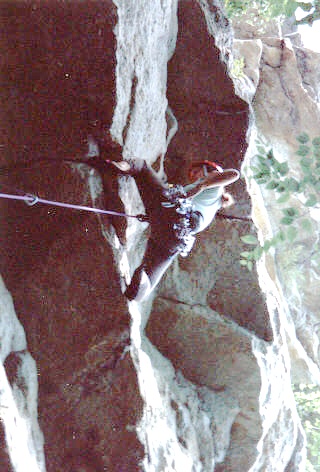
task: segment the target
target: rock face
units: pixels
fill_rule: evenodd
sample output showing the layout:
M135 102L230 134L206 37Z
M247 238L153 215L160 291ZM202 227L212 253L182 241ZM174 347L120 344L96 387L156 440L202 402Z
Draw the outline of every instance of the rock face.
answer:
M25 438L12 442L7 417L3 414L7 444L1 447L3 470L9 470L7 451L14 470L25 470L16 466L20 451L19 440L28 451L34 464L28 470L67 471L138 470L145 453L134 429L142 413L142 403L135 370L129 349L130 316L121 289L115 250L120 244L107 217L48 206L27 207L24 203L1 200L1 270L7 287L13 296L16 313L25 331L28 344L8 342L2 358L12 387L13 399L25 422ZM117 192L117 180L109 176L102 182L98 174L85 166L63 162L67 158L80 159L86 156L88 134L100 135L103 126L110 128L114 105L115 43L112 29L115 25L116 9L111 2L97 3L43 4L19 2L1 6L6 42L4 102L6 106L4 144L2 165L11 167L1 172L1 190L11 193L29 192L49 199L100 207L114 210L124 209ZM23 356L33 357L37 367L29 371L9 367ZM12 309L2 323L4 340L12 336L14 317ZM116 146L109 149L109 157L116 157ZM109 189L102 193L102 185L109 182ZM3 412L8 411L10 404L3 402ZM20 393L22 381L29 387ZM44 439L44 446L41 434L36 435L40 426ZM124 219L119 220L125 231ZM18 417L14 410L10 417Z
M291 381L319 380L317 284L319 280L318 268L311 263L317 242L317 206L308 210L309 230L299 233L294 242L300 256L291 257L285 244L266 253L252 273L239 265L240 253L247 249L240 237L257 229L261 243L274 235L281 224L281 207L274 205L275 193L252 179L258 137L270 147L279 161L288 162L295 178L301 179L296 137L306 130L312 139L318 135L319 123L318 56L279 37L279 27L273 23L265 33L237 21L231 24L218 3L206 1L109 1L90 3L1 3L4 52L2 63L3 124L0 181L1 192L20 194L31 193L45 198L136 214L144 209L133 179L109 172L102 175L81 162L97 150L110 159L143 158L167 175L170 182L185 183L191 160L213 159L225 167L243 167L245 177L231 187L236 204L220 212L214 224L200 235L189 258L175 260L152 297L140 304L127 302L122 292L142 257L147 237L146 225L133 218L110 217L51 206L28 206L22 201L1 200L1 248L0 269L4 282L0 288L2 446L0 456L1 470L30 471L202 471L304 471L305 437L295 407ZM295 195L290 195L290 206L303 210L306 203Z

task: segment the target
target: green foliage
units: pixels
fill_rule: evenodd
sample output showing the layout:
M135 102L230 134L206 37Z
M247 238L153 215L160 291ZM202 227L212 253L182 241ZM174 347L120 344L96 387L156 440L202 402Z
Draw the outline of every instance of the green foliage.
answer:
M320 1L318 0L313 0L312 3L302 3L299 5L305 12L309 12L309 14L305 16L301 19L296 21L296 24L307 24L312 27L313 22L319 19L320 19Z
M284 241L286 237L284 232L280 230L275 237L271 239L266 241L263 246L260 246L258 240L254 235L250 234L245 235L240 238L246 244L255 245L254 249L250 251L244 251L240 253L241 258L239 262L243 266L245 266L250 272L253 267L253 263L257 261L261 258L262 254L268 251L272 247Z
M308 462L307 466L307 470L311 472L316 472L320 471L320 390L319 386L313 385L305 385L302 384L298 385L294 385L293 388L298 412L307 437L308 446L307 453L307 458Z
M302 173L302 177L299 181L294 177L290 175L290 169L287 162L279 162L274 156L272 149L268 149L261 143L256 144L258 153L255 157L256 163L250 168L253 172L253 177L260 185L264 185L266 189L275 191L276 202L281 209L283 215L280 221L280 226L279 230L273 238L265 242L263 246L260 246L257 239L252 235L245 235L240 239L247 245L256 246L251 250L241 252L240 264L252 271L253 263L259 259L263 253L285 242L286 244L294 242L301 231L309 232L313 229L310 220L306 217L308 208L313 207L319 203L320 183L320 137L315 138L311 141L307 133L304 132L297 137L298 147L296 154L301 157L299 163ZM305 211L304 214L294 207L285 205L290 199L292 195L296 196L300 195L302 201L304 200Z
M245 11L251 6L252 2L249 1L251 0L225 0L225 6L227 13L228 16L231 17L237 15L239 15Z
M280 16L289 17L293 16L295 11L299 7L303 8L304 11L309 12L317 1L307 3L303 3L295 0L257 0L253 1L247 0L225 0L225 5L228 17L231 17L243 15L253 8L259 11L259 15L267 19L275 18ZM313 11L312 21L314 21L315 15Z

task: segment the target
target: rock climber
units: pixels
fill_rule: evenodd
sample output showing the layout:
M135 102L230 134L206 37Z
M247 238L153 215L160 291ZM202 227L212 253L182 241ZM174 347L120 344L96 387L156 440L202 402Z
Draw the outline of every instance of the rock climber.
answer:
M146 210L146 218L150 225L150 234L144 256L140 265L134 272L130 283L125 292L126 297L130 300L142 301L152 292L169 266L178 255L187 256L191 249L195 240L195 235L209 226L219 209L224 206L229 199L228 194L224 191L226 186L236 181L239 177L239 172L234 169L223 169L215 163L208 161L202 161L192 164L189 171L189 178L191 182L185 186L167 184L144 160L136 159L129 162L105 159L106 152L99 152L98 147L89 153L86 160L64 160L62 162L81 163L95 169L101 176L105 193L110 192L109 183L118 175L128 175L134 178ZM11 168L3 168L1 172L8 172ZM95 138L91 143L91 147L95 147Z
M140 266L135 270L130 283L125 292L126 297L130 300L141 301L147 297L154 289L167 269L179 253L184 257L190 252L195 239L194 235L208 227L214 218L218 210L229 200L229 196L225 192L224 187L239 179L239 172L234 169L223 169L215 163L207 161L202 161L192 165L189 172L191 183L185 186L169 185L162 180L145 161L135 160L128 172L134 178L143 201L150 226L150 236L148 240L146 250Z

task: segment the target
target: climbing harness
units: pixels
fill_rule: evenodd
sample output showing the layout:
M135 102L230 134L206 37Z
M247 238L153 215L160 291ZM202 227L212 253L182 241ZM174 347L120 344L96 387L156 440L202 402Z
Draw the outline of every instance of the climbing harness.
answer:
M27 193L28 194L20 195L10 194L4 193L0 193L0 198L24 201L27 205L32 206L36 205L38 203L54 206L67 208L79 210L92 212L100 214L107 214L111 215L138 219L138 221L143 222L148 222L148 216L143 214L133 215L129 215L125 213L118 212L110 210L106 210L80 205L72 204L64 202L53 201L40 198L36 195Z
M177 242L175 249L176 251L177 249L182 257L186 257L192 249L195 239L193 233L196 226L197 216L191 199L187 197L186 193L181 185L170 185L163 193L167 201L162 202L162 206L166 208L174 207L177 214L177 219L173 225L173 229Z

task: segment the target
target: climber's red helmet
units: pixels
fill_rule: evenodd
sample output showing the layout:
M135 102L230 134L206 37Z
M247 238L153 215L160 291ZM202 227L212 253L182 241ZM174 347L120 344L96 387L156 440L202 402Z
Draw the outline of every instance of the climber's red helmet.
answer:
M199 179L199 178L206 177L206 175L212 171L217 171L215 172L223 173L223 168L215 162L207 160L203 160L201 161L193 162L190 166L188 172L189 182L193 182Z

